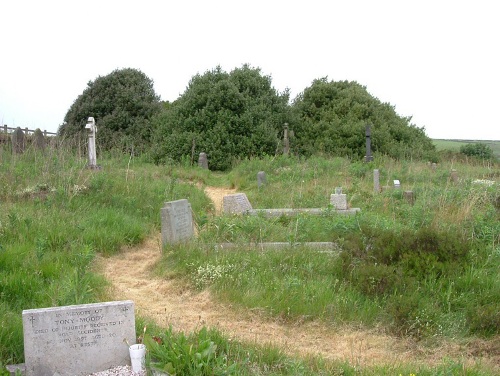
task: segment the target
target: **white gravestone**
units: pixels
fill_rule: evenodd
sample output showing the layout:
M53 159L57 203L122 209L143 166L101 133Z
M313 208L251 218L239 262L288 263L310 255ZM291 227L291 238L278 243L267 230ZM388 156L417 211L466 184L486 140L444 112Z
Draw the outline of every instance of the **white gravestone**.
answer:
M124 341L125 339L130 343L136 342L134 304L131 300L112 302L37 309L23 310L22 314L24 337L24 348L26 372L26 376L54 376L86 375L119 366L130 365L129 350Z
M89 167L94 169L97 165L96 164L96 153L95 138L97 130L97 128L95 124L95 121L93 117L89 117L85 128L88 130L88 147Z
M397 189L401 188L401 185L399 180L395 180L393 181L394 185L394 188Z
M161 224L162 244L164 248L166 244L173 244L191 239L194 235L194 230L191 207L187 199L183 199L170 202L166 202L164 207L161 210Z
M253 209L245 193L237 193L235 194L227 195L223 197L223 212L227 214L242 214L247 212Z

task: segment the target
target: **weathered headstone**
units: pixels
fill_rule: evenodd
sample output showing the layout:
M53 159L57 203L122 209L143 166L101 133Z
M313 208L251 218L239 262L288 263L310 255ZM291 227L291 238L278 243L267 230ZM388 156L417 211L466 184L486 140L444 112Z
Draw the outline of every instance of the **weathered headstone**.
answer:
M366 125L365 133L366 137L366 151L365 162L368 162L373 161L373 158L371 154L371 129L370 125Z
M453 169L452 168L450 175L451 180L455 183L457 183L459 180L458 174L457 170Z
M347 201L346 194L338 193L336 192L342 192L342 189L343 188L339 187L335 189L336 193L331 195L330 199L330 203L334 209L339 210L347 210Z
M397 180L393 180L394 188L397 189L401 188L401 186L400 181L396 179Z
M129 301L112 302L26 310L22 311L26 376L54 376L86 375L116 367L130 364L128 346L124 343L124 339L131 343L136 343L134 303Z
M259 171L257 174L257 180L258 186L259 188L267 183L266 175L264 171Z
M12 134L12 151L16 154L21 154L25 151L26 145L26 138L24 133L20 127L17 127L15 131Z
M177 201L166 202L164 207L161 210L161 226L162 244L164 248L168 244L173 244L191 239L194 235L194 228L192 216L191 206L187 199L175 200Z
M97 130L97 127L95 123L95 119L93 117L89 117L87 121L86 128L88 132L88 151L89 165L88 163L89 168L97 168L96 159L96 147L95 138Z
M288 155L289 153L289 138L288 131L289 131L287 122L284 125L284 129L283 148L283 153L284 155Z
M33 140L33 144L36 149L40 150L44 150L45 148L45 140L43 132L38 128L37 128L34 133Z
M433 162L431 165L432 170L435 171L436 171L437 167L437 164Z
M375 193L379 193L380 191L380 174L378 169L374 169L373 174L374 187L374 191Z
M403 194L404 199L411 205L413 205L415 199L413 191L404 191Z
M199 155L198 162L198 166L204 169L208 169L208 163L207 154L203 152L202 151Z
M247 212L253 209L245 193L237 193L235 194L227 195L223 197L223 212L227 214L242 214Z

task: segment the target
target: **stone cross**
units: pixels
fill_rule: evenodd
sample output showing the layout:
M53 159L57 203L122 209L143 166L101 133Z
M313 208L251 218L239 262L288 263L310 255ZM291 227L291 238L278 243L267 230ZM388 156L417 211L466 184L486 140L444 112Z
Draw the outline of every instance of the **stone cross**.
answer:
M365 130L366 138L366 151L365 162L368 162L373 161L373 157L371 154L371 130L370 125L366 125L366 132Z
M89 116L85 129L89 130L88 131L88 138L89 136L88 145L89 167L91 168L95 168L97 167L96 162L96 155L95 136L97 131L97 127L96 127L94 118Z

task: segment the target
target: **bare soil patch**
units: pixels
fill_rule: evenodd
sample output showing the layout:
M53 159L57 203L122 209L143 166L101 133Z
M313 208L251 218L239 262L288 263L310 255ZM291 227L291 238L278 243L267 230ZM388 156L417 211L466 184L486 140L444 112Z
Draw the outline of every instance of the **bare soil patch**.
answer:
M465 345L447 342L428 349L412 339L404 339L391 336L375 331L359 330L348 327L334 328L319 322L308 322L293 325L280 322L267 320L257 311L244 311L216 301L208 291L194 291L175 280L161 279L154 275L153 270L161 256L161 242L159 235L135 247L124 249L122 253L105 259L101 257L98 267L112 285L113 299L129 299L135 302L136 314L152 319L161 326L166 327L170 325L177 331L190 332L204 326L217 328L231 338L252 343L277 345L290 355L319 355L326 359L347 361L351 364L360 366L378 364L392 365L407 362L418 364L433 365L441 363L444 358L460 360L468 364L481 360L483 364L489 364L500 369L500 354L498 340L476 342ZM236 191L227 189L207 188L206 192L213 199L216 211L220 212L223 196Z

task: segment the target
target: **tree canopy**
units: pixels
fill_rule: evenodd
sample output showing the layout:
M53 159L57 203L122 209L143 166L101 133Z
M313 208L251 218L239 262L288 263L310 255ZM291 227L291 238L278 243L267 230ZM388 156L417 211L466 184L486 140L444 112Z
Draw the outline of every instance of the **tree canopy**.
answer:
M368 93L365 87L355 82L341 81L330 81L326 78L313 80L312 85L304 90L294 101L293 106L294 122L292 126L294 131L296 151L300 154L309 155L319 152L327 154L361 158L365 155L365 125L371 125L371 143L373 151L388 155L396 158L413 157L420 158L435 150L431 140L426 136L423 128L419 128L410 123L412 117L402 117L397 114L393 106L387 103L383 103Z
M109 74L89 82L82 94L78 96L66 114L63 123L60 127L58 133L64 136L73 136L79 134L85 127L88 117L95 117L99 135L96 139L99 146L105 149L133 145L138 149L144 149L149 145L151 134L151 118L160 111L160 97L154 92L153 81L140 71L132 68L116 70Z
M224 170L231 167L233 160L275 153L279 143L279 136L289 112L288 100L289 96L288 92L278 93L272 86L270 77L262 75L260 69L244 65L228 73L218 67L201 75L194 76L183 94L155 118L155 143L154 158L157 163L169 158L178 161L186 157L193 157L201 152L207 153L209 160L209 168L216 170Z

